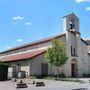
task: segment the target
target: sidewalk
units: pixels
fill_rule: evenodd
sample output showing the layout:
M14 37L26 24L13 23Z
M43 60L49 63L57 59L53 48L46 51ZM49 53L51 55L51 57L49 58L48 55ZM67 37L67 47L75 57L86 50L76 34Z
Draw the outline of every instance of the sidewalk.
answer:
M80 88L89 88L86 90L90 90L90 83L86 82L86 83L81 84L77 82L69 82L61 81L47 80L38 79L34 79L35 82L39 81L43 81L45 84L45 86L43 87L35 87L35 85L31 84L30 83L34 80L30 79L32 80L28 79L24 79L23 82L27 83L28 87L29 88L23 88L19 90L70 90ZM16 82L6 81L2 81L4 82L0 82L0 90L17 90L16 87ZM80 78L80 79L86 81L90 79L84 79Z

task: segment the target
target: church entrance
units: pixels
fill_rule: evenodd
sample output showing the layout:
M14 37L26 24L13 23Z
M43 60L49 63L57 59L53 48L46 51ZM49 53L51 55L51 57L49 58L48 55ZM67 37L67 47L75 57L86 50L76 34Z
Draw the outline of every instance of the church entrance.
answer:
M76 77L77 75L78 65L78 61L75 59L74 58L71 62L71 75L72 77Z

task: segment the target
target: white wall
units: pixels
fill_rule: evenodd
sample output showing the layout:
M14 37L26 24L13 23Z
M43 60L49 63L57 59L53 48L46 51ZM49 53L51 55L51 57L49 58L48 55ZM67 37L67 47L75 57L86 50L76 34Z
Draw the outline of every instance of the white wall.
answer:
M81 45L81 59L83 63L83 73L88 74L89 73L88 70L89 72L88 68L89 64L88 59L88 55L87 46L82 40Z

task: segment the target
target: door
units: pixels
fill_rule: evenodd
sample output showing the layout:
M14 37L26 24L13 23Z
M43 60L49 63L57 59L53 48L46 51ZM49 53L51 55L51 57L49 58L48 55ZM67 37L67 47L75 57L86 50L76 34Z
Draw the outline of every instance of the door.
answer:
M75 59L74 58L71 62L71 75L72 77L76 77L78 74L78 70L77 72L78 68L78 61Z
M75 77L75 64L72 63L71 66L71 71L72 77Z

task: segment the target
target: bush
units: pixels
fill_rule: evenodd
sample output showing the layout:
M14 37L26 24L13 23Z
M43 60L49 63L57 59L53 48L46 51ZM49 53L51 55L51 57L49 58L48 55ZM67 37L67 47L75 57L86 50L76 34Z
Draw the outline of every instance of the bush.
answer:
M83 77L86 78L90 78L90 74L83 73Z
M65 73L59 73L58 77L59 75L59 78L63 78L67 77L63 74ZM57 73L56 75L53 76L56 77L57 77Z
M0 62L0 81L1 81L7 80L8 70L8 66L10 66L4 63Z
M61 76L61 78L65 78L66 76L65 77L64 73L60 73L59 75L59 79Z

